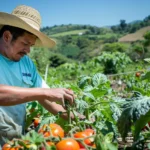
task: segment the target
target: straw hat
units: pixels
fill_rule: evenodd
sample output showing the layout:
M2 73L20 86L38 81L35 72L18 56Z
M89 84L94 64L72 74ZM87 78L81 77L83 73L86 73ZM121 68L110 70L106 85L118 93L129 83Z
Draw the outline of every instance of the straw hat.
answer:
M41 21L41 17L39 12L33 8L28 6L23 5L19 5L21 6L17 6L13 11L12 14L4 13L5 12L0 12L0 29L3 25L7 25L21 28L37 36L38 37L35 44L36 47L46 47L50 48L54 46L56 44L55 41L50 38L41 32L40 33Z

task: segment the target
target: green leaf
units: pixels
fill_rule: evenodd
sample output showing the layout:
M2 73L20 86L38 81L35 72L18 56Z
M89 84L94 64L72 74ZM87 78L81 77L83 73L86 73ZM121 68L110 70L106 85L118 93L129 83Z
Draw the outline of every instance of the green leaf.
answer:
M138 138L142 128L146 125L146 122L147 124L150 120L150 109L145 115L141 115L139 119L136 121L135 126L134 136L135 140Z
M118 144L116 143L107 143L107 149L110 150L118 150Z
M118 150L118 144L117 143L113 143L112 141L113 135L112 131L111 133L107 134L104 136L104 135L100 133L96 135L95 139L96 149L99 150Z
M99 84L103 84L107 82L108 80L107 81L107 76L103 74L99 73L96 73L92 78L92 82L93 86L96 86L94 87L101 85Z
M32 143L36 144L37 146L41 144L43 144L41 143L45 141L45 140L43 135L38 133L33 130L32 130L29 132L24 136L22 136L23 141L24 140L28 140Z
M90 93L88 93L84 92L83 95L93 100L95 100L95 97Z
M101 134L97 134L95 138L96 149L99 150L107 150L106 147L104 139L104 136Z
M83 77L82 76L79 82L78 81L78 85L82 90L84 87L91 78L92 77L86 76Z
M148 72L143 76L140 78L143 80L149 79L148 80L150 79L150 71Z
M143 121L145 120L146 122L147 118L148 117L142 118L140 117L147 114L150 109L150 97L144 96L139 95L139 93L134 94L135 97L130 98L132 99L128 99L128 103L123 106L124 109L119 119L117 124L118 128L118 129L120 133L124 140L125 138L126 137L128 132L131 131L131 126L135 125L137 120L141 118L141 120L144 119ZM136 135L138 135L140 127L138 122L137 124Z

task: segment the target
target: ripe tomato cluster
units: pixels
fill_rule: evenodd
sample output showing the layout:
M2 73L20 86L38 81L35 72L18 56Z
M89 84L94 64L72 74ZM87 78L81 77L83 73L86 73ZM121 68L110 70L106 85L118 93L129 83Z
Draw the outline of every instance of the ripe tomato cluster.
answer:
M40 127L37 134L39 135L40 134L44 140L47 146L53 146L58 150L84 150L86 149L86 145L91 147L96 148L95 144L94 143L94 138L92 137L95 133L93 129L86 129L82 131L78 131L73 133L73 136L69 136L65 135L63 128L59 125L55 123L51 123L49 124L45 124ZM19 138L17 142L16 138L15 141L13 140L3 146L2 150L24 150L22 149L31 150L29 149L36 150L41 150L41 145L40 148L34 142L27 139L26 140L20 139ZM59 136L58 141L53 141L49 139L52 139L48 137L58 138ZM42 146L42 150L46 150L46 148ZM40 144L43 145L43 143Z
M63 138L64 136L64 130L61 128L62 127L57 124L53 123L48 125L46 124L45 124L39 129L38 133L42 133L44 136L45 137L54 136L55 137L59 137Z
M31 149L36 150L37 148L37 146L29 141L27 140L23 140L19 139L17 140L18 139L10 141L9 142L3 145L2 150L18 150ZM20 141L22 144L21 146L19 143Z

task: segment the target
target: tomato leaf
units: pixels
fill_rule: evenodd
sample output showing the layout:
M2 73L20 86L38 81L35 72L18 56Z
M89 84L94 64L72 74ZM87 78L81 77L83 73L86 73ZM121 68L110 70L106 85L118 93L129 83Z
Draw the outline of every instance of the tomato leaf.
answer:
M96 135L95 139L96 149L99 150L118 150L118 144L117 143L113 143L112 141L113 137L113 133L111 132L109 133L104 136L104 135L100 133Z
M144 124L147 120L148 122L146 113L148 113L150 109L150 97L140 95L140 93L135 93L134 96L129 99L128 98L128 103L127 103L124 105L123 106L124 109L119 119L118 120L118 124L117 122L118 129L120 133L124 140L125 138L126 137L128 132L131 131L131 127L134 125L136 124L136 137L138 135L140 131L139 131L142 125L139 125L139 122L137 122L137 125L136 122L138 119L144 120L143 121ZM146 115L145 117L141 117L145 115Z
M145 115L141 115L139 119L138 119L135 124L134 137L136 141L137 139L138 138L140 133L142 129L146 124L147 123L150 121L150 109Z

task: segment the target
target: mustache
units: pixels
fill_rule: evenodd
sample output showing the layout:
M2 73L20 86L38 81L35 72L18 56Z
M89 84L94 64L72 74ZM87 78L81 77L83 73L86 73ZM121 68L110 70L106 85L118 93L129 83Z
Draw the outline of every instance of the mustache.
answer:
M27 55L27 53L23 51L18 53L22 55Z

